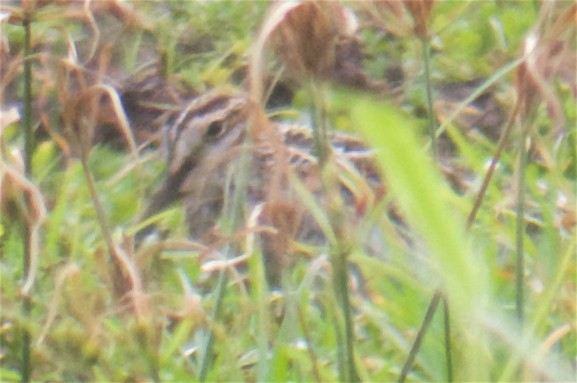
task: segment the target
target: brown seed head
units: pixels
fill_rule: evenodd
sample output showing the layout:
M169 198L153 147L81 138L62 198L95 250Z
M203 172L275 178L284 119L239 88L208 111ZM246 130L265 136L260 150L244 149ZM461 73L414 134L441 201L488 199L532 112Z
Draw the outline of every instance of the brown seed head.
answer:
M299 79L312 78L324 80L330 77L336 65L336 48L340 39L345 36L352 37L356 29L356 23L349 12L339 2L306 1L294 6L290 11L286 12L273 33L273 42L279 55L294 76ZM282 7L283 3L278 3L277 7Z
M424 40L429 38L429 32L428 28L429 20L434 2L434 0L405 0L404 3L405 7L411 15L414 21L414 32L419 38Z

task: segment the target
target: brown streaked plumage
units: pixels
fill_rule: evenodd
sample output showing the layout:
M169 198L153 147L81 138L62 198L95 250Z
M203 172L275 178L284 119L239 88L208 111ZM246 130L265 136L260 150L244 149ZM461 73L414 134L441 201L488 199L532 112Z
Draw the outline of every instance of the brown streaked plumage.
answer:
M147 218L159 213L178 200L185 199L190 237L209 243L215 239L215 226L221 214L229 188L235 188L235 177L229 173L234 170L244 149L251 153L246 187L247 203L253 207L261 203L265 204L260 223L276 228L277 235L265 234L263 246L268 259L267 271L273 282L279 278L278 270L282 269L286 252L292 239L318 237L319 233L302 232L319 230L309 217L306 224L302 224L307 215L303 204L299 201L288 180L288 174L282 174L281 187L275 190L272 196L268 187L274 174L285 170L275 167L275 153L281 150L285 151L290 169L315 196L323 199L318 164L313 152L314 148L312 130L304 125L273 123L273 127L282 137L282 147L275 147L274 143L258 138L249 144L246 138L248 122L248 100L241 94L213 92L191 102L167 131L168 163L165 178L144 215ZM374 195L381 188L378 173L371 160L372 154L358 138L340 133L334 133L330 136L332 145L332 159L342 175L341 185L342 193L347 205L353 205L358 213L360 204L366 204L358 194L368 190ZM354 183L360 180L365 187L355 187ZM148 228L139 233L141 237L149 232Z

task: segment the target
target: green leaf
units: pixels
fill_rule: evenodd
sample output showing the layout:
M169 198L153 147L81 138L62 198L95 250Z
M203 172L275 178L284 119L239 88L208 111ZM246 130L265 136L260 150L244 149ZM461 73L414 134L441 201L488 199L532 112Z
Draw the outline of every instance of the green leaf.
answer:
M467 377L484 380L489 377L483 367L486 359L481 357L478 350L484 349L480 321L488 303L486 280L487 272L480 255L475 252L465 230L465 214L458 210L457 197L443 181L431 160L423 150L417 138L414 118L403 113L396 108L383 102L348 94L341 94L343 105L349 105L353 123L375 150L377 161L384 175L386 186L402 213L403 218L424 244L415 246L415 252L426 251L440 281L425 281L430 284L431 292L436 287L441 287L447 297L455 319L469 334L467 341L467 352L460 355L464 360L464 365Z

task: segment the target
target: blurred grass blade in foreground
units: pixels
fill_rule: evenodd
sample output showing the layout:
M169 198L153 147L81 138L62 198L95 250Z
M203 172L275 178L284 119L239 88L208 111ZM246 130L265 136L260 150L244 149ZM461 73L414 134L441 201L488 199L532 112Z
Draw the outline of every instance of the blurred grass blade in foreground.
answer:
M475 350L483 349L484 341L479 331L478 321L487 304L486 272L481 261L472 250L472 245L465 236L464 215L459 215L458 210L451 208L450 201L456 198L448 186L442 182L431 159L427 158L416 137L416 127L413 119L392 106L355 95L342 93L336 97L342 100L343 105L350 105L353 123L375 150L378 164L383 172L386 186L393 196L405 220L424 242L426 250L440 281L426 281L434 285L440 283L454 310L457 323L468 331L466 354L462 355L467 371L466 376L484 380L483 359Z

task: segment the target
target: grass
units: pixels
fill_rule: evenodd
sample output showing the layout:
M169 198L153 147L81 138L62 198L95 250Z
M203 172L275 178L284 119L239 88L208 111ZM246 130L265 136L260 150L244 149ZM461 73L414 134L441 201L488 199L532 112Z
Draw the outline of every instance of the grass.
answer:
M194 93L223 84L243 85L250 47L266 14L266 4L258 2L158 2L93 4L90 13L80 6L53 4L35 10L1 5L11 18L0 25L11 51L3 51L0 140L0 304L0 381L199 381L335 381L339 380L397 381L406 365L410 381L520 381L529 380L568 381L574 377L577 334L575 318L576 270L576 110L572 84L561 71L541 84L514 80L515 73L525 67L525 78L537 74L520 48L531 30L536 32L544 52L551 42L562 42L574 54L574 26L561 23L573 4L558 2L560 12L528 2L436 2L426 23L431 35L428 75L424 75L423 41L411 32L411 15L405 12L386 24L387 10L368 3L351 5L360 18L369 76L376 79L400 64L406 75L400 104L351 90L327 86L326 108L330 125L362 135L374 150L388 194L377 199L354 174L339 174L366 200L352 219L339 195L328 209L296 178L290 185L329 239L327 244L302 243L283 279L282 292L269 290L255 220L251 221L242 186L235 189L220 223L231 235L245 229L239 240L215 251L227 258L250 255L241 270L224 267L207 270L207 250L187 240L181 205L158 216L158 225L169 234L160 246L153 239L135 251L132 242L139 216L160 178L165 163L158 150L119 149L106 143L89 145L93 131L108 123L119 128L124 123L114 100L135 77L158 76ZM512 113L512 131L470 229L467 220L498 144L487 132L468 128L453 110L469 112L476 97L460 97L449 113L441 113L434 103L443 97L440 84L462 83L483 78L471 91L495 98L504 114ZM406 362L435 290L448 302L450 334L440 304L410 365ZM443 173L430 154L430 104L437 116L438 143L450 141L450 149L439 147L439 157L447 161L454 174ZM11 105L24 105L22 115L7 123ZM328 164L325 177L329 191L335 169ZM452 373L446 358L446 339L451 340ZM516 201L520 191L525 192L522 217ZM232 178L248 175L241 161ZM24 19L30 22L30 52L27 43ZM30 74L18 68L22 62L31 63ZM309 104L291 114L306 114ZM433 90L429 104L426 85Z

